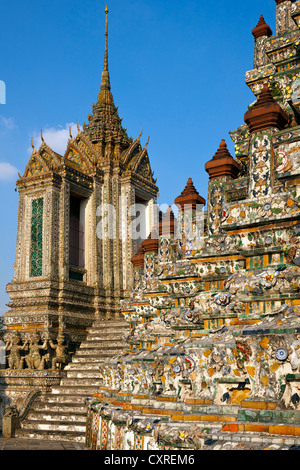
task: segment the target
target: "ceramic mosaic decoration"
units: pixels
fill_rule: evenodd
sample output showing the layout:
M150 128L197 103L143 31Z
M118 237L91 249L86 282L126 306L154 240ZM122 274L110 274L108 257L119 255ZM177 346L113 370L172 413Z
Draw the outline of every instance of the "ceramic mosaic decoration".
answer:
M231 449L296 448L300 443L300 302L299 298L300 230L299 217L300 211L299 172L300 150L299 130L300 120L299 108L300 36L300 2L277 1L275 36L262 15L253 31L255 42L254 69L246 73L246 82L257 97L244 116L244 124L231 134L237 150L232 158L223 139L216 155L204 166L209 176L207 208L204 213L204 236L193 236L197 204L203 203L191 180L176 202L180 213L168 232L160 226L160 239L157 247L150 247L145 243L133 259L135 283L131 298L122 302L122 312L131 329L124 339L127 345L126 352L100 368L104 380L99 392L88 400L88 407L113 422L122 416L119 424L127 436L120 445L124 449L166 449ZM190 205L191 230L184 240L177 240L176 231L182 223L186 206L183 202ZM109 372L109 367L114 367L114 375Z

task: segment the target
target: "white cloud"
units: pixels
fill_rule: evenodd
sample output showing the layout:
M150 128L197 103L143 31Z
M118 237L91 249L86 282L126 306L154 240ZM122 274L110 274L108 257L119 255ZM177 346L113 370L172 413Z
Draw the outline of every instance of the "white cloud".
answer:
M9 118L2 116L0 116L0 123L1 127L5 127L4 128L9 130L13 129L17 127L13 118Z
M18 172L17 168L16 168L9 163L4 162L0 162L0 180L5 181L14 180L17 176Z
M77 124L73 123L68 123L64 126L66 127L60 126L56 128L49 128L43 129L43 137L46 144L50 147L56 152L63 156L67 148L67 142L70 137L69 130L71 127L71 132L74 138L78 133ZM38 149L42 142L40 134L39 135L35 134L33 137L33 140L35 148ZM29 152L32 153L32 149L30 146Z

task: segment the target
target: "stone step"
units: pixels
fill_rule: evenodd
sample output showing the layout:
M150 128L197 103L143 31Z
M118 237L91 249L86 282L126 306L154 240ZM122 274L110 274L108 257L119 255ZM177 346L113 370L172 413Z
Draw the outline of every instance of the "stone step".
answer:
M89 328L89 331L94 328L104 328L106 329L111 327L126 328L128 329L129 328L129 324L123 320L96 320L92 323L94 324Z
M84 363L89 362L93 364L96 366L105 363L120 354L120 351L117 355L115 351L114 350L112 354L107 354L99 356L94 356L90 357L86 355L79 353L73 359L73 363Z
M98 379L99 377L99 366L94 367L90 369L79 369L69 370L67 373L67 379L79 379L77 380L86 379Z
M58 431L67 432L85 433L86 427L86 423L81 423L77 424L72 421L67 421L63 422L59 421L39 421L28 419L22 422L22 429L24 430L47 431L53 431L57 432Z
M58 430L51 431L51 430L22 429L21 429L16 430L16 438L23 439L49 440L58 441L74 442L83 443L85 442L85 434L81 432L69 432Z
M115 356L120 355L122 349L113 347L112 348L108 347L100 347L102 348L81 349L79 349L75 356L73 358L74 361L77 357L90 356L93 360L98 358L105 357Z
M108 364L115 356L109 356L105 358L97 358L99 359L92 361L94 362L87 363L85 359L85 356L81 356L83 357L78 357L74 363L75 365L84 366L82 370L99 370L99 367L104 364ZM75 369L78 370L80 369Z
M124 332L120 332L119 330L110 332L101 331L95 330L94 332L90 332L84 342L97 339L105 341L108 340L112 339L116 339L122 341L123 341L123 338Z
M89 329L86 339L90 336L97 335L102 335L105 337L113 335L116 335L121 338L124 334L130 331L130 329L117 326L110 326L105 328L101 328L93 326Z
M122 334L124 330L125 331L126 331L130 330L130 326L127 324L119 324L111 323L104 326L100 324L96 323L95 323L89 327L87 331L88 333L89 334L95 331L107 333L113 330L116 331L120 334Z
M48 423L53 422L58 422L69 423L71 422L77 425L81 425L85 426L86 422L86 413L82 412L74 412L74 410L71 414L69 409L65 410L64 406L62 409L57 411L51 410L45 410L43 411L34 409L30 411L27 417L27 421L46 422Z
M104 340L94 341L89 341L81 344L79 349L78 350L79 352L84 349L93 350L97 350L102 351L114 349L122 349L125 347L124 342L118 341L115 339L110 339L103 341Z
M99 367L104 363L108 361L106 360L102 360L104 361L91 362L93 361L76 362L69 364L69 368L66 371L68 376L69 373L73 374L76 373L92 373L94 372L99 373Z
M90 378L82 379L82 378L79 380L75 378L66 378L61 380L60 386L63 387L75 387L80 386L95 387L95 386L99 387L101 384L101 379L98 375L98 379L96 378Z
M124 333L129 331L131 330L127 327L128 328L124 328L117 326L113 326L104 328L92 326L88 331L86 338L95 334L103 335L106 336L115 334L119 337L122 337Z
M83 386L73 385L71 386L65 386L53 387L52 390L52 395L73 395L75 396L80 395L84 397L93 395L94 394L98 392L99 388L98 386Z
M85 406L85 398L90 398L85 395L84 396L78 395L76 395L60 393L58 394L52 394L43 398L43 402L47 407L47 404L55 406L57 406L57 404L61 404L61 406L65 406L78 405Z
M38 404L35 404L32 412L37 413L44 412L42 413L54 412L52 413L62 412L67 413L70 415L72 414L77 415L82 414L86 416L87 410L86 406L82 403L77 404L72 402L62 402L61 400L57 402L49 402L44 401ZM28 415L30 416L31 410Z

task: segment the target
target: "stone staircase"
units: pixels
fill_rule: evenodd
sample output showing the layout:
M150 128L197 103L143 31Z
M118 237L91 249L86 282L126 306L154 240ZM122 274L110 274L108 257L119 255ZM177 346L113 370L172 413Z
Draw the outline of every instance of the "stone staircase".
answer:
M85 433L87 409L85 405L85 399L97 393L101 384L98 369L99 365L119 354L126 346L121 337L128 328L128 324L123 321L105 321L97 320L88 331L87 337L75 354L66 373L66 377L62 379L60 385L52 388L51 393L42 395L35 401L26 418L21 424L21 428L16 431L16 438L33 439L43 439L83 443L85 439Z

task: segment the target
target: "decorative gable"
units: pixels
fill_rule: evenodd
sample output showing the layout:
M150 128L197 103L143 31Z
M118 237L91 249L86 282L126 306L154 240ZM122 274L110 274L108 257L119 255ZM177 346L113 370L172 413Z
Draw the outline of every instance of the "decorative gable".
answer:
M71 147L66 156L66 160L68 160L74 163L80 167L81 169L85 169L87 168L87 164L86 161L80 153L76 151L72 148Z
M152 173L151 169L148 155L146 154L139 162L135 171L136 173L146 179L151 180L152 180Z
M28 177L35 176L39 174L43 173L48 170L47 169L46 165L41 160L38 155L33 155L30 160L26 168L24 173L24 177Z

